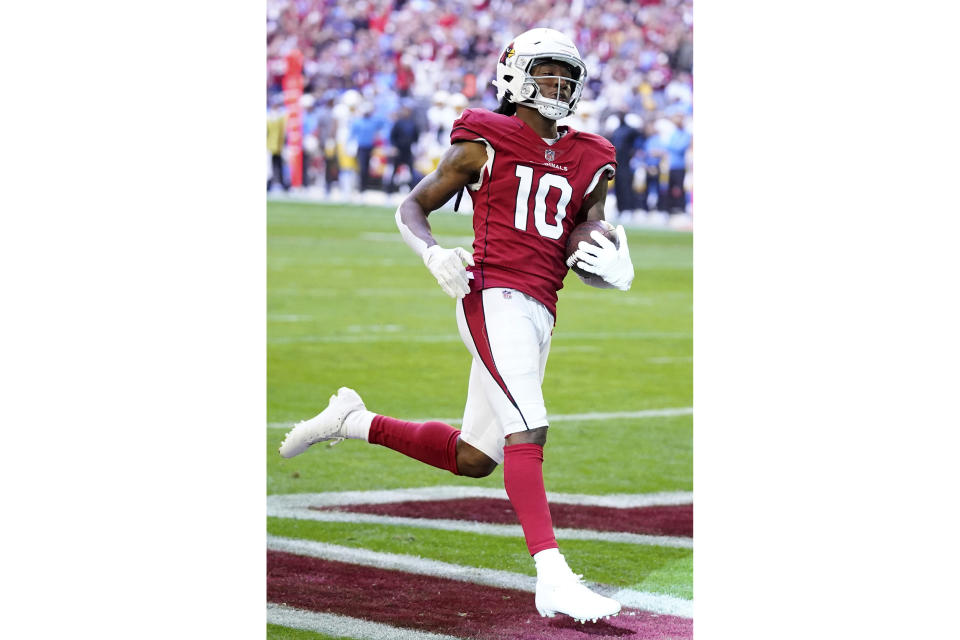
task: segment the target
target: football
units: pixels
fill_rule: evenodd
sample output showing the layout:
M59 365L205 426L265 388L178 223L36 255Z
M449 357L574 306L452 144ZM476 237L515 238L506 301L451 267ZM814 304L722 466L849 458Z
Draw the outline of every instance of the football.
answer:
M597 244L590 235L592 231L598 231L611 241L615 246L619 247L619 239L613 226L608 222L601 220L588 220L574 227L570 234L567 241L565 255L565 262L569 263L570 258L578 248L581 241L596 245ZM570 268L579 275L584 277L588 277L594 275L582 270L574 264Z

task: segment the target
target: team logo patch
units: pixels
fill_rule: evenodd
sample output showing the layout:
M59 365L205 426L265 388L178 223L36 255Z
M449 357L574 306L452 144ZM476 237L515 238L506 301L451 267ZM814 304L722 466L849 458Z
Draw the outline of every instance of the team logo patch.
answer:
M501 64L505 64L508 58L515 56L514 44L515 43L511 42L504 51L499 61Z
M550 149L546 149L544 153L545 160L548 162L553 162L555 159L555 154L554 150Z

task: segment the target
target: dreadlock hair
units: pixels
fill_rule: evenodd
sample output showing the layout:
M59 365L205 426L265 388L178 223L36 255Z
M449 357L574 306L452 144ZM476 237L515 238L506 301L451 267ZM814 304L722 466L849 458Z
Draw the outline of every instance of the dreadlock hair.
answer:
M499 107L493 112L495 113L510 116L515 115L517 111L517 107L516 103L509 101L506 96L501 100Z

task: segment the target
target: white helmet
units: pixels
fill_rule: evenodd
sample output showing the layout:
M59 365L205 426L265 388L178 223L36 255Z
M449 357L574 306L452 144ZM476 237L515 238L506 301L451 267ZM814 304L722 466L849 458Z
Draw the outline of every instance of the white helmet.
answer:
M469 101L467 97L461 93L453 93L449 98L447 104L457 110L461 111L469 105Z
M555 120L563 118L575 112L587 74L585 64L572 40L560 32L549 28L534 28L516 37L504 50L497 64L497 77L493 84L497 87L497 99L536 107L543 117ZM553 78L571 83L573 88L569 102L542 97L537 81L528 73L534 65L548 61L556 61L572 67L572 79L561 76L538 76L542 78Z
M362 97L360 93L354 89L350 89L343 93L340 99L343 104L349 107L357 107L362 101Z

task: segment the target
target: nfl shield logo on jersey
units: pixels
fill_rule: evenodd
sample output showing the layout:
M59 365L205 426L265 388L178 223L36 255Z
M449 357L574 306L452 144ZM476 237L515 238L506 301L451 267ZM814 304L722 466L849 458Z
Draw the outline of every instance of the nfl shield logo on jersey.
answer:
M555 158L555 154L554 150L550 149L546 149L544 153L545 160L548 162L553 162Z

